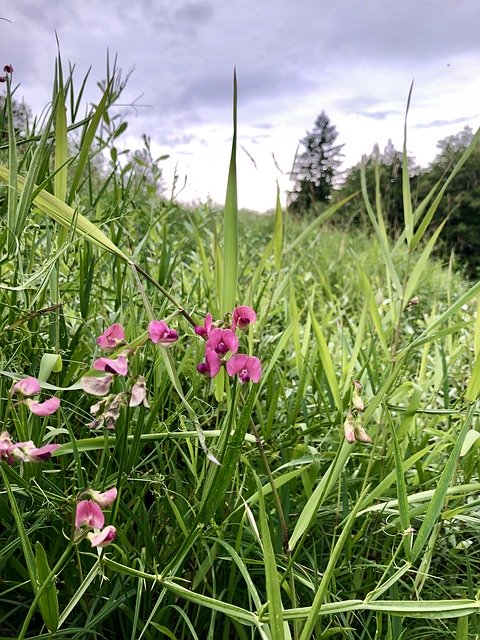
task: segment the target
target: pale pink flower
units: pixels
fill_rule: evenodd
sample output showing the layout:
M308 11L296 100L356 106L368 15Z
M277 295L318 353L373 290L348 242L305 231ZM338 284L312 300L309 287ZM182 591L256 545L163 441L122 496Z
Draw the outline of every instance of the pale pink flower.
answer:
M119 355L117 359L113 359L102 357L94 361L93 365L93 369L101 371L106 371L107 373L118 374L123 376L127 375L128 369L128 361L125 355Z
M13 444L10 437L8 432L6 430L0 434L0 461L5 460L9 464L13 464L13 458L11 452Z
M132 407L138 406L142 403L147 409L150 406L147 399L146 395L146 391L145 378L139 375L136 381L131 390L131 395L129 403L129 406Z
M60 445L54 444L45 445L39 448L35 447L33 441L14 443L11 448L11 453L13 457L23 462L42 462L49 459L54 451L58 449Z
M110 506L114 502L117 497L118 493L116 487L113 487L105 492L101 492L90 489L82 495L87 495L96 503L102 508L106 508Z
M259 359L254 356L249 356L242 354L237 354L227 361L226 365L227 373L231 376L238 375L240 382L244 383L250 381L258 383L262 374L262 367Z
M91 500L82 500L77 504L75 518L75 525L76 529L91 528L102 529L105 520L104 515L99 505L95 502Z
M30 396L38 394L41 390L41 386L39 382L36 378L32 377L27 377L18 381L13 385L12 389L12 393L19 393L25 396Z
M204 362L197 365L197 371L202 374L208 376L212 378L216 376L220 370L221 366L221 362L219 354L215 351L207 347L206 349Z
M103 349L113 349L119 344L125 342L125 335L123 327L119 323L114 323L109 327L98 337L96 341L99 346Z
M87 393L97 396L102 396L106 395L109 391L112 382L114 378L114 374L109 373L104 376L83 376L80 381L83 390Z
M148 330L149 336L152 342L156 344L159 344L164 347L168 347L178 340L178 334L175 330L170 328L163 320L154 320L149 323Z
M52 397L42 402L34 401L30 399L25 400L25 402L29 408L31 412L38 416L44 417L52 414L56 412L60 405L60 399L57 397Z
M208 337L212 327L212 316L209 312L205 318L203 326L196 326L194 330L196 334L202 337Z
M111 543L115 539L116 535L116 529L113 525L109 525L102 530L98 532L91 532L87 534L87 538L90 540L92 547L104 547Z
M212 349L222 356L229 352L235 354L238 350L239 342L237 337L233 331L229 329L213 328L208 337L206 344L206 349Z
M256 313L251 307L247 306L239 306L234 309L232 316L232 329L234 332L237 327L242 330L246 329L249 325L254 323L256 320Z

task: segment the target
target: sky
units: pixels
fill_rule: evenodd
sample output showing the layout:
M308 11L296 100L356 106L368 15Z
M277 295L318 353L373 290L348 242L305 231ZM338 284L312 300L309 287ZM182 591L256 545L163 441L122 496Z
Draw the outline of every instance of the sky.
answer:
M175 169L179 176L178 185L187 184L179 196L180 201L224 203L232 134L232 92L234 67L238 82L238 206L263 211L274 207L278 182L283 203L292 184L288 178L299 142L323 109L339 132L337 143L343 144L343 170L359 162L363 153L370 153L376 142L383 150L390 137L397 148L402 149L406 102L412 79L415 83L408 118L407 149L423 167L437 155L436 141L461 131L467 124L475 130L480 126L480 2L474 0L200 0L4 0L0 9L0 63L13 65L17 99L23 98L38 114L50 99L58 36L63 63L74 63L77 87L91 66L85 101L96 103L100 96L96 82L105 78L107 51L129 79L115 114L128 121L128 129L117 145L120 150L140 148L142 134L150 135L153 154L171 156L162 164L166 185L170 190Z

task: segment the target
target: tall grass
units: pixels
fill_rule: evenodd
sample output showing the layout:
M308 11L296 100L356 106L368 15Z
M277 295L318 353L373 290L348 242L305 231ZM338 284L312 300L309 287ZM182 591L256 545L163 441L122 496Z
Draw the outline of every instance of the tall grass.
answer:
M118 163L114 143L125 127L115 119L115 104L124 85L117 69L109 70L96 104L78 121L79 100L71 72L66 76L58 59L50 115L23 139L18 139L11 118L11 88L8 84L0 167L2 343L0 389L2 428L15 441L32 440L37 447L54 441L61 445L44 464L1 462L0 638L232 638L297 639L341 637L364 640L438 637L468 639L478 630L478 534L480 485L477 430L479 382L477 305L480 284L470 286L429 257L437 235L428 236L429 223L440 210L443 189L414 209L404 180L405 230L394 244L386 234L379 191L374 205L364 198L373 234L343 234L327 224L342 202L307 225L290 221L278 202L273 218L237 218L235 155L236 120L224 217L206 206L191 210L146 194L141 175ZM129 345L129 377L116 376L113 391L128 394L133 380L144 375L151 408L122 406L114 430L89 430L90 407L98 400L83 392L80 382L101 352L95 340L112 322L123 324ZM195 368L204 356L204 342L192 330L210 312L219 319L242 303L254 307L259 320L241 337L242 350L260 357L264 372L258 384L203 378ZM73 519L77 502L88 488L103 491L116 486L118 497L106 511L108 524L117 527L117 538L103 549L75 539ZM45 419L34 415L11 392L12 382L24 374L38 377L44 394L61 396L61 410ZM168 351L149 342L146 331L151 318L165 318L181 337ZM111 166L100 170L95 160L102 149L110 152Z

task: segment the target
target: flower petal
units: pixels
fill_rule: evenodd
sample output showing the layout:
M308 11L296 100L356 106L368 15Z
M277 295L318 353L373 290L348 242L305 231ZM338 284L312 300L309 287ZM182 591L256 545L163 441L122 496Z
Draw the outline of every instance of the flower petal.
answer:
M44 417L52 414L56 412L60 405L60 399L54 396L42 402L35 401L28 399L25 401L31 412L38 416Z
M80 529L84 527L101 529L104 525L105 518L100 506L95 502L91 500L82 500L77 505L75 517L75 528Z
M12 389L12 393L18 392L25 396L30 396L38 394L41 390L41 386L39 382L36 378L32 377L27 377L18 381L13 385Z
M154 320L149 323L148 330L151 341L155 344L159 344L164 347L170 346L178 340L178 333L167 325L165 321L161 320Z
M104 547L111 543L115 539L116 535L116 529L113 525L109 525L97 533L93 533L91 532L87 534L87 538L90 540L92 547Z
M101 371L105 371L109 373L112 373L124 376L128 374L128 361L125 355L119 355L117 359L113 359L102 357L94 361L93 365L93 369Z
M246 329L249 325L254 323L256 320L256 313L251 307L243 305L235 308L232 315L232 329L234 332L237 327L242 330Z
M106 395L109 391L112 382L114 378L114 374L109 373L104 376L83 376L80 381L83 390L87 393L97 396L102 396Z
M125 335L123 327L119 323L114 323L104 331L104 333L99 336L96 341L99 346L103 349L110 349L114 348L125 340Z

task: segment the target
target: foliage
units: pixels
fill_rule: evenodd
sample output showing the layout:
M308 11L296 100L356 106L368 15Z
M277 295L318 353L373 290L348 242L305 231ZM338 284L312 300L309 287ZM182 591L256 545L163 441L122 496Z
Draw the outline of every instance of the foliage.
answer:
M228 202L225 215L205 207L188 210L146 194L134 173L119 163L101 178L90 180L91 155L113 138L101 139L101 122L113 121L115 77L110 77L81 126L78 149L69 151L68 136L75 118L63 118L61 101L42 134L17 147L12 136L0 167L3 249L0 265L1 362L0 513L0 636L4 638L205 638L319 639L338 636L356 640L465 637L478 627L478 538L480 478L477 422L480 387L478 304L480 284L470 286L430 258L436 234L430 227L440 202L435 196L414 206L406 180L402 185L404 226L395 240L387 235L379 189L371 202L365 172L360 176L365 206L374 233L358 228L348 233L324 225L344 203L332 205L311 222L286 217L278 204L273 217L237 217L235 153L230 164ZM235 304L255 308L257 322L238 337L243 351L261 358L263 372L257 384L220 374L212 380L197 373L207 345L191 324L207 329L207 312L218 322L232 323L221 307L236 289ZM124 403L116 407L115 429L89 427L104 401L84 392L85 381L100 369L112 376L111 393L123 399L145 392L150 405ZM44 395L61 397L60 410L43 417L31 412L11 384L24 375L38 377ZM157 318L163 318L180 337L168 350L148 339L152 325L164 341L174 337ZM129 376L108 372L104 348L109 359L128 366ZM98 547L93 525L105 526L108 546ZM60 444L42 464L27 460L55 445ZM237 269L226 259L226 247L238 249ZM61 79L57 63L57 90L74 85ZM12 443L16 444L14 464L8 464ZM359 441L364 432L374 441L369 445Z
M298 214L328 203L335 181L337 170L341 163L341 150L344 145L334 145L339 134L324 111L317 116L312 130L306 132L306 136L299 143L306 149L300 153L297 153L290 179L295 182L294 187L288 198L290 211Z

